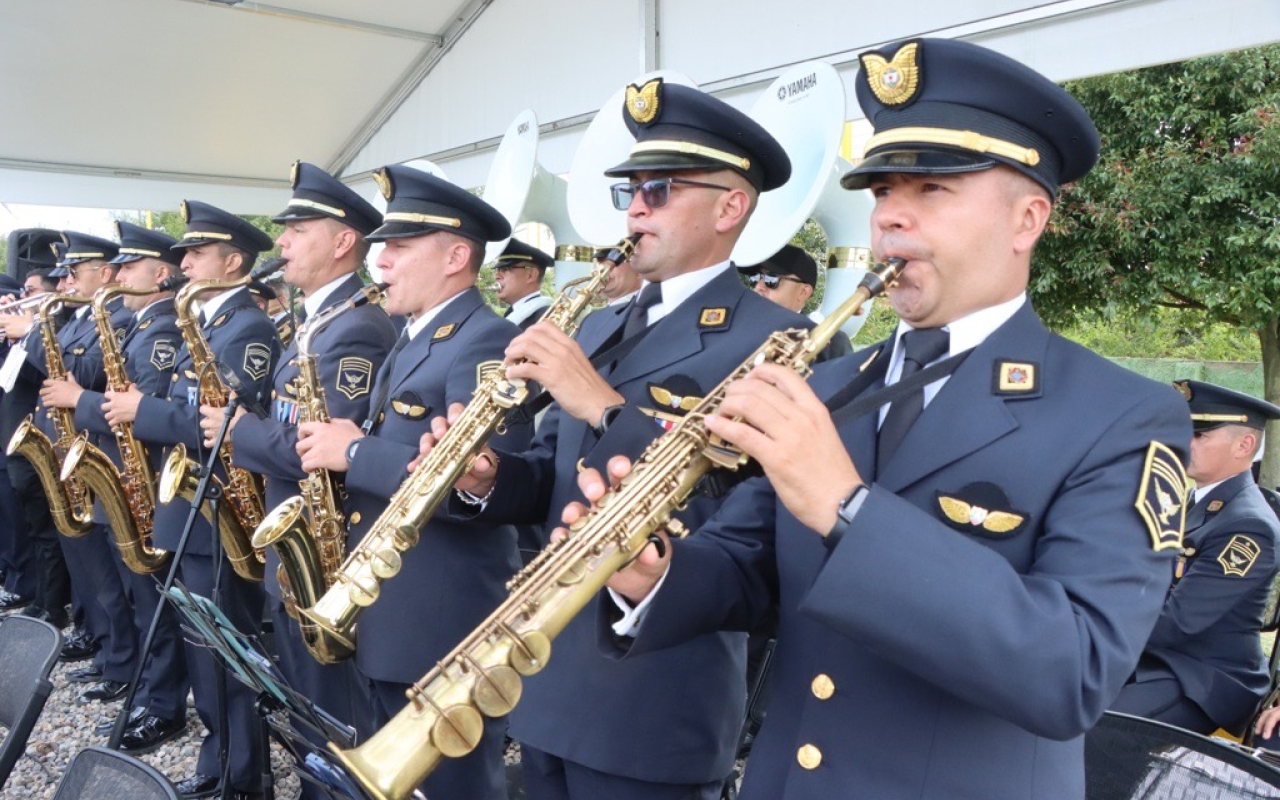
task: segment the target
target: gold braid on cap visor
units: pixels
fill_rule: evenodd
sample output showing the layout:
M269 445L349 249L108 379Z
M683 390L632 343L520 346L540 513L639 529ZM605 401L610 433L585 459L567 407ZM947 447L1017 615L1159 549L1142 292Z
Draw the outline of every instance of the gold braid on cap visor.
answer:
M873 135L866 144L865 152L869 152L878 147L906 143L934 144L955 147L976 152L992 154L1034 167L1041 161L1037 150L969 131L924 127L902 127Z

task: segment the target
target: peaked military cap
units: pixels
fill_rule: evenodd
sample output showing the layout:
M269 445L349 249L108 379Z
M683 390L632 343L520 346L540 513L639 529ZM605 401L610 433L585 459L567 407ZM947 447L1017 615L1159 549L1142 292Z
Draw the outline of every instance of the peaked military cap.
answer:
M6 296L21 293L23 286L13 277L4 273L0 273L0 296Z
M389 239L421 236L436 231L448 231L480 243L505 239L511 235L511 226L503 215L482 199L436 176L402 165L390 165L375 171L374 178L388 204L383 224L365 238L375 243Z
M294 192L285 209L273 218L273 222L282 223L293 220L303 220L327 217L347 225L363 236L370 234L382 223L382 216L371 204L342 182L318 167L307 162L295 161L291 171L291 184Z
M513 238L508 243L502 254L497 258L493 268L497 270L527 266L536 266L540 271L544 271L554 265L554 259L546 252Z
M859 104L876 131L867 143L865 160L841 179L845 189L866 189L873 175L887 173L938 174L973 172L1005 164L1033 178L1055 196L1060 185L1083 177L1098 160L1100 137L1085 108L1062 88L1029 67L993 51L963 41L940 39L916 39L863 53L856 88Z
M1174 381L1174 386L1188 402L1194 430L1198 432L1210 430L1228 424L1237 424L1261 430L1265 428L1266 420L1280 419L1280 407L1261 399L1216 385L1194 380Z
M162 231L149 229L132 223L116 221L117 236L120 240L118 255L110 262L118 265L137 261L147 257L158 259L175 266L179 266L182 259L182 252L172 249L177 240Z
M640 86L628 85L623 110L624 122L636 140L627 160L605 172L606 176L624 176L643 170L716 170L729 168L739 172L759 191L768 191L784 185L791 175L791 163L786 151L770 133L745 114L724 102L694 88L665 82L659 77Z
M278 299L278 293L267 284L259 280L251 280L247 286L249 293L268 302Z
M223 242L252 253L259 253L272 249L274 243L268 235L256 227L235 215L203 202L184 200L180 208L187 227L183 237L173 248L188 248L216 242Z
M776 275L789 275L794 276L810 286L816 286L817 278L817 265L813 258L803 249L787 243L782 249L766 260L754 266L738 267L738 271L746 276L762 271L766 271Z
M94 260L112 261L118 253L118 245L110 240L73 231L64 231L63 236L63 246L60 253L58 247L54 250L59 256L59 260L54 270L50 273L51 277L63 277L71 274L71 267L84 262Z

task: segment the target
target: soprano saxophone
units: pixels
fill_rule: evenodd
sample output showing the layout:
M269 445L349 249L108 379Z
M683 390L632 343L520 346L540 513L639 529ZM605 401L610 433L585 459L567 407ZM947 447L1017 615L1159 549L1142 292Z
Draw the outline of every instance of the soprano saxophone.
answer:
M252 546L249 532L257 528L264 516L261 480L249 471L234 465L231 441L228 436L217 454L227 476L218 520L210 519L207 505L201 509L210 524L219 530L222 545L234 571L245 580L262 581L265 555ZM194 305L196 298L206 291L231 289L248 284L250 276L229 281L194 281L182 287L176 298L177 323L199 381L200 404L223 408L231 397L216 368L214 355L203 332ZM200 466L187 457L186 446L180 443L171 450L164 466L159 485L161 503L171 502L176 496L192 502L199 479Z
M523 402L530 391L524 382L507 378L505 366L488 371L480 380L470 402L455 423L390 499L389 505L344 562L327 592L313 605L299 611L316 629L315 641L324 643L324 647L307 646L319 661L323 655L347 658L355 651L355 622L361 610L377 601L382 582L395 576L401 568L401 554L417 544L418 532L445 499L455 482L465 473L492 433L499 429L509 412ZM614 267L630 258L639 234L623 240L585 279L566 285L542 319L570 335L577 330L580 315L600 294Z
M133 435L133 423L125 422L111 426L120 454L121 466L118 470L106 454L89 442L87 431L78 435L63 463L61 481L82 480L101 502L123 562L132 571L139 574L152 574L165 567L172 554L152 546L155 503L155 476L144 445ZM157 293L157 288L134 289L119 285L111 285L98 290L93 297L92 310L103 354L107 388L116 392L126 391L131 384L120 344L114 334L107 305L118 295L146 296Z
M774 333L673 428L650 444L628 475L570 528L570 536L551 545L511 580L509 598L465 640L407 691L410 703L362 745L347 750L328 745L371 798L398 800L409 796L445 757L458 758L473 750L483 733L483 717L502 717L516 706L522 693L522 678L541 672L550 658L551 642L604 585L610 576L637 555L657 530L664 528L675 537L688 533L671 515L686 501L703 475L715 467L736 469L747 461L741 451L712 436L703 421L718 410L728 387L763 362L779 363L807 376L812 361L848 319L895 281L905 262L891 258L868 273L853 296L811 331L793 329Z
M6 451L9 456L17 454L26 458L38 476L49 503L54 524L61 534L74 538L84 536L93 526L92 511L93 499L82 480L60 481L61 464L75 441L74 409L48 408L47 413L55 434L53 442L34 424L33 415L28 415L13 434ZM45 352L47 378L57 380L66 379L68 372L56 335L53 314L70 305L82 305L90 302L90 298L66 294L51 294L41 297L37 307L36 319Z
M345 557L346 528L339 487L328 469L319 469L311 472L299 483L301 494L286 500L270 512L254 533L252 543L255 548L275 547L280 558L279 576L287 612L300 622L302 636L308 648L321 663L335 663L350 653L332 653L326 649L330 640L319 635L314 625L297 613L298 606L312 606L332 582ZM344 302L316 315L303 326L297 337L299 378L297 391L298 423L330 421L324 390L317 372L316 357L311 351L311 342L317 334L341 315L366 304L379 302L387 284L365 286Z

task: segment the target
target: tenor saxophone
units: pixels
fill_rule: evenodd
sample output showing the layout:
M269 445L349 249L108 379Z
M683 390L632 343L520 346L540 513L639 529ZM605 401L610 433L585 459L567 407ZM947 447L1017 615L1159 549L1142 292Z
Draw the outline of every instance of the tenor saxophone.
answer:
M309 647L314 657L326 664L322 656L347 658L355 651L355 622L361 610L378 600L381 583L397 574L401 567L401 554L417 544L418 533L494 432L500 429L509 411L521 404L530 391L523 381L507 379L505 366L499 366L483 374L471 399L461 416L393 495L387 507L339 569L329 589L313 606L299 609L302 617L315 627L314 641L323 643L323 647ZM575 332L582 312L597 299L615 266L629 259L639 235L625 239L584 279L565 286L542 319L570 335Z
M60 481L61 464L75 441L74 410L62 408L47 408L47 412L55 435L53 442L34 424L33 415L28 415L13 434L6 451L9 456L17 454L26 458L36 473L48 500L54 524L61 534L74 538L84 536L93 526L92 511L93 499L82 480L64 482ZM52 315L67 306L87 304L91 298L66 294L50 294L42 297L37 306L36 318L45 351L47 377L56 380L65 379L68 373L57 339Z
M82 480L101 502L122 560L131 571L140 574L152 574L164 568L171 558L171 553L151 546L155 504L155 477L144 446L133 434L133 423L125 422L111 426L120 454L121 468L117 469L106 454L89 442L87 431L78 435L63 463L61 481ZM115 338L107 305L118 295L146 296L158 292L156 288L134 289L119 285L111 285L98 290L93 297L92 310L103 354L107 388L116 392L126 391L131 384L119 341Z
M301 494L284 501L269 513L253 535L252 543L255 548L275 547L280 558L279 577L286 609L291 616L299 620L302 636L308 648L321 663L333 663L348 655L332 653L326 649L330 640L320 636L313 625L297 613L298 606L312 606L331 584L345 557L346 528L339 487L328 469L318 469L311 472L299 484ZM367 304L380 302L386 283L364 287L344 302L316 315L302 327L297 336L299 378L297 392L298 422L330 422L324 390L318 375L315 354L310 350L314 337L341 315Z
M264 516L261 481L253 473L234 465L231 441L228 436L217 454L227 476L226 483L222 487L223 500L217 520L212 519L207 506L202 505L202 511L210 525L218 528L223 548L235 572L245 580L262 581L265 555L251 545L249 532L257 528ZM176 298L177 323L198 377L200 404L220 408L227 405L231 396L216 368L214 355L202 330L194 305L197 296L210 290L226 290L246 285L250 279L248 275L232 281L194 281L182 287ZM159 484L159 495L162 503L171 502L176 496L192 503L199 482L200 466L187 457L185 445L179 443L171 451L166 460Z
M511 581L509 598L465 640L407 691L410 703L362 745L347 750L328 745L372 798L398 800L409 796L445 757L458 758L473 750L483 733L483 716L497 718L510 712L520 700L523 678L540 672L550 659L551 642L617 571L635 557L660 527L677 537L688 533L671 515L686 501L703 475L715 467L736 469L747 461L741 451L712 436L703 420L719 408L728 386L765 361L782 364L802 375L843 324L896 279L905 262L892 258L870 271L852 297L812 330L794 329L774 333L673 428L650 444L628 475L570 528L570 536L548 547Z

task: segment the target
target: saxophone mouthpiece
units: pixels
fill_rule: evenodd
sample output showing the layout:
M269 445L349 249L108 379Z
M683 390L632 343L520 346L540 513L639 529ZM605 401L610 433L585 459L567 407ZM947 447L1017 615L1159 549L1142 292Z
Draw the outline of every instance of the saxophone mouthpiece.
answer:
M157 287L158 292L176 291L189 282L189 278L183 275L174 275L161 282Z

